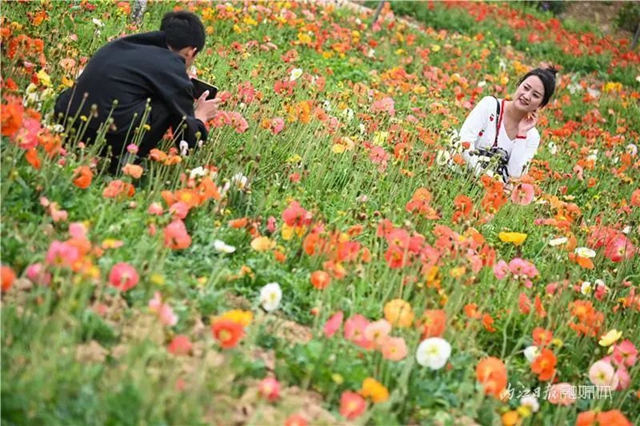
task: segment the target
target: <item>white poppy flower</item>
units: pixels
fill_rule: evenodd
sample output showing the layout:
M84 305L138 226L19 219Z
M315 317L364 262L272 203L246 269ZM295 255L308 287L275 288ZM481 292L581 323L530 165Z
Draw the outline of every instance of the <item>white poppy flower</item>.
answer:
M586 258L593 258L596 256L596 252L594 250L584 247L580 247L575 249L575 254L576 254L581 257Z
M549 142L548 145L549 152L553 155L555 155L556 154L558 149L556 144L552 142Z
M416 358L418 363L433 370L437 370L445 366L451 353L451 345L444 339L437 337L429 338L421 342L416 351Z
M587 88L587 91L589 95L595 98L598 98L601 94L601 92L599 90L590 88Z
M270 312L275 311L279 306L280 302L282 298L282 291L278 283L269 283L264 286L260 291L260 302L262 306L265 311Z
M439 150L436 158L436 162L438 166L442 166L448 164L448 163L451 158L451 157L450 153L446 150Z
M104 23L98 19L97 18L93 18L92 21L97 27L104 27Z
M248 180L248 178L241 173L236 173L231 179L232 183L234 183L236 187L240 189L244 189L246 187Z
M536 346L528 346L524 351L524 355L528 362L532 363L540 354L540 349Z
M296 68L292 70L290 76L290 81L294 81L298 79L303 73L303 70L299 68Z
M581 293L584 295L589 295L592 293L593 289L592 283L586 281L581 284Z
M564 244L568 241L568 238L566 237L558 237L560 238L556 238L549 241L549 245L552 246L556 246Z
M189 145L187 141L183 140L179 142L179 147L181 155L183 156L187 155L189 147Z
M519 403L523 406L527 407L534 413L538 411L540 407L539 403L537 399L534 395L530 394L531 395L526 395L521 398Z
M190 179L194 179L199 177L203 177L206 176L207 173L205 169L201 166L191 170L190 175Z
M351 121L352 120L354 116L354 112L352 109L348 108L346 108L342 113L342 115L344 118L345 116L347 121Z
M214 243L214 249L218 252L223 253L227 253L227 254L235 252L236 248L236 247L227 244L220 240L215 240Z

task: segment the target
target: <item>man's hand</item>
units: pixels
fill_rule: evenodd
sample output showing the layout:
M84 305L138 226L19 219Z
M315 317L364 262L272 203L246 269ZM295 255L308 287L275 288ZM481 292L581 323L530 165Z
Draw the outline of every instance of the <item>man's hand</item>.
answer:
M222 101L218 98L211 100L207 100L207 96L209 95L209 91L205 91L197 101L195 105L195 117L205 123L215 117L218 110L218 104Z

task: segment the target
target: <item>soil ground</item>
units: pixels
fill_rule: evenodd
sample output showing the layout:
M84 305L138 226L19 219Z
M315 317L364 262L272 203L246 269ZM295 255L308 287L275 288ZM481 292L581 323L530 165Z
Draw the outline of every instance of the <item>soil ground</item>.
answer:
M631 32L618 29L615 24L616 18L620 9L628 2L625 1L573 1L567 2L568 6L565 12L561 14L561 18L572 18L579 22L586 22L594 24L602 29L605 34L610 34L619 37L627 38L634 36Z

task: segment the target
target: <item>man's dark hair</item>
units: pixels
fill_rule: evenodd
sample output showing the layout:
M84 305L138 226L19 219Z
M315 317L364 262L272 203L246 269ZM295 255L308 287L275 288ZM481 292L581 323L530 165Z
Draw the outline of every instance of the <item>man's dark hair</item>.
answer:
M182 11L165 13L161 23L160 30L164 32L166 36L166 41L169 46L174 49L181 49L187 47L193 47L197 48L197 52L201 52L205 44L205 28L198 16L190 12Z
M518 87L526 79L531 76L536 76L542 81L544 89L543 99L540 106L541 108L547 105L555 90L557 69L551 67L549 68L537 68L530 71L519 80Z

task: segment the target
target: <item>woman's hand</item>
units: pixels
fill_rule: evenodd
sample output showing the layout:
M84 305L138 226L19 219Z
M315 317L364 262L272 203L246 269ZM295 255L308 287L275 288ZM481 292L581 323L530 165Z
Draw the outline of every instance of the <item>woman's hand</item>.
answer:
M520 120L518 127L518 136L525 136L529 130L536 126L537 120L537 111L533 111L529 113L524 117Z

